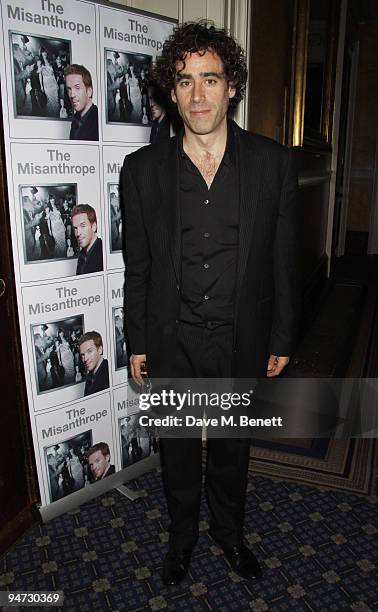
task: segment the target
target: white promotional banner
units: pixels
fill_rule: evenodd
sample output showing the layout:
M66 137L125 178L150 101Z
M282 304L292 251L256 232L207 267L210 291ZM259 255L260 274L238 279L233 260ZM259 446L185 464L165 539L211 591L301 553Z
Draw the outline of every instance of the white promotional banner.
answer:
M148 85L154 60L171 32L174 22L166 18L105 3L88 0L1 0L0 74L9 205L20 330L31 426L40 487L42 510L53 503L54 508L81 490L89 491L91 485L156 453L156 440L150 432L140 432L135 421L138 398L127 382L127 357L124 339L124 265L119 180L124 157L141 147L148 145L153 120Z
M83 203L89 204L95 209L97 224L97 235L103 242L103 200L101 196L99 147L76 143L52 146L44 144L11 143L15 210L15 214L19 245L18 256L21 280L26 282L44 279L62 278L76 275L78 254L75 248L75 238L71 220L71 211L76 204ZM51 227L51 234L54 238L54 245L51 249L42 237L48 221ZM118 263L118 267L122 267L122 254Z
M104 146L102 150L103 184L104 190L103 197L106 226L106 244L107 270L123 268L122 239L122 225L120 204L119 179L123 161L125 156L135 151L138 147L134 146L129 147L111 146Z

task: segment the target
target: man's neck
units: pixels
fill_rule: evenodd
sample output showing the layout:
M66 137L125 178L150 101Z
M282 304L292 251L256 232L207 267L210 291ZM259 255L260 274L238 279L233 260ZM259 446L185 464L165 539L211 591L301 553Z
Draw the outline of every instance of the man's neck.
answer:
M198 158L205 157L209 154L216 157L223 157L227 141L227 119L225 118L221 125L214 131L208 134L197 134L191 131L185 125L185 131L183 139L183 147L185 152L190 156L192 155Z
M92 372L93 377L97 372L99 368L100 367L103 360L103 356L101 356L95 368Z
M196 134L192 132L185 126L185 132L183 140L183 148L185 152L198 169L206 183L209 189L217 172L223 157L226 148L227 140L227 118L213 133L202 135Z
M83 119L84 117L90 109L91 108L93 104L92 100L90 100L86 106L84 108L79 114L80 114L80 118Z
M88 254L90 250L93 246L97 238L97 235L95 235L95 236L91 242L85 249L85 253Z
M103 479L106 475L110 468L110 461L106 469L103 473L100 479Z

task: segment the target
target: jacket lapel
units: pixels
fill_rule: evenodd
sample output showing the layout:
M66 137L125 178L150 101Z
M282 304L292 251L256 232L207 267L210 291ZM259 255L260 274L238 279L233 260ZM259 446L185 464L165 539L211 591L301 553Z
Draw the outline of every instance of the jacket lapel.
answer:
M238 142L239 186L239 230L238 253L237 272L235 298L235 312L237 315L241 289L246 269L254 232L256 231L256 224L255 222L258 206L261 201L262 193L262 182L261 178L262 168L262 161L260 156L256 150L256 146L250 138L246 138L242 130L237 129Z
M177 152L177 138L170 139L166 150L166 154L162 156L159 165L158 175L161 194L162 209L162 213L165 217L165 225L168 229L168 240L172 262L178 285L181 281L181 220L179 200L179 162Z

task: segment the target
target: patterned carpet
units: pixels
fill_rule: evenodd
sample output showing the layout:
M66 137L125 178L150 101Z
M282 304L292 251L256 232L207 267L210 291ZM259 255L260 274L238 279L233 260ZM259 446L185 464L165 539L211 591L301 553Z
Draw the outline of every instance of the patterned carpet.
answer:
M246 515L246 538L263 566L265 576L258 582L245 581L231 572L222 552L213 542L208 534L208 516L206 504L202 507L201 536L193 555L189 577L180 585L172 588L164 588L160 577L162 558L167 548L167 515L160 474L155 470L134 481L130 486L145 491L145 496L132 503L114 490L41 526L36 524L0 562L0 590L63 590L65 595L64 610L75 612L118 610L135 611L145 610L200 611L214 610L220 612L253 610L257 612L342 611L368 612L378 609L378 597L376 576L377 552L377 500L345 493L316 489L306 485L278 481L251 474Z

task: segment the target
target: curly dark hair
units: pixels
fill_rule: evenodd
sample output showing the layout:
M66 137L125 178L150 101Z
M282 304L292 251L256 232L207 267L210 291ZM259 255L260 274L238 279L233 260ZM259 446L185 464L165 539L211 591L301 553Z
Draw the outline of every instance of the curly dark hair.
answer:
M210 49L217 53L223 63L226 82L231 84L236 90L235 96L230 99L230 109L234 109L244 97L247 77L247 70L244 52L232 37L228 35L225 29L216 28L212 22L205 20L194 22L187 22L175 27L170 37L164 42L161 55L157 58L154 70L154 78L169 96L175 86L176 80L176 61L182 61L185 67L185 56L189 53L198 53L203 54Z

